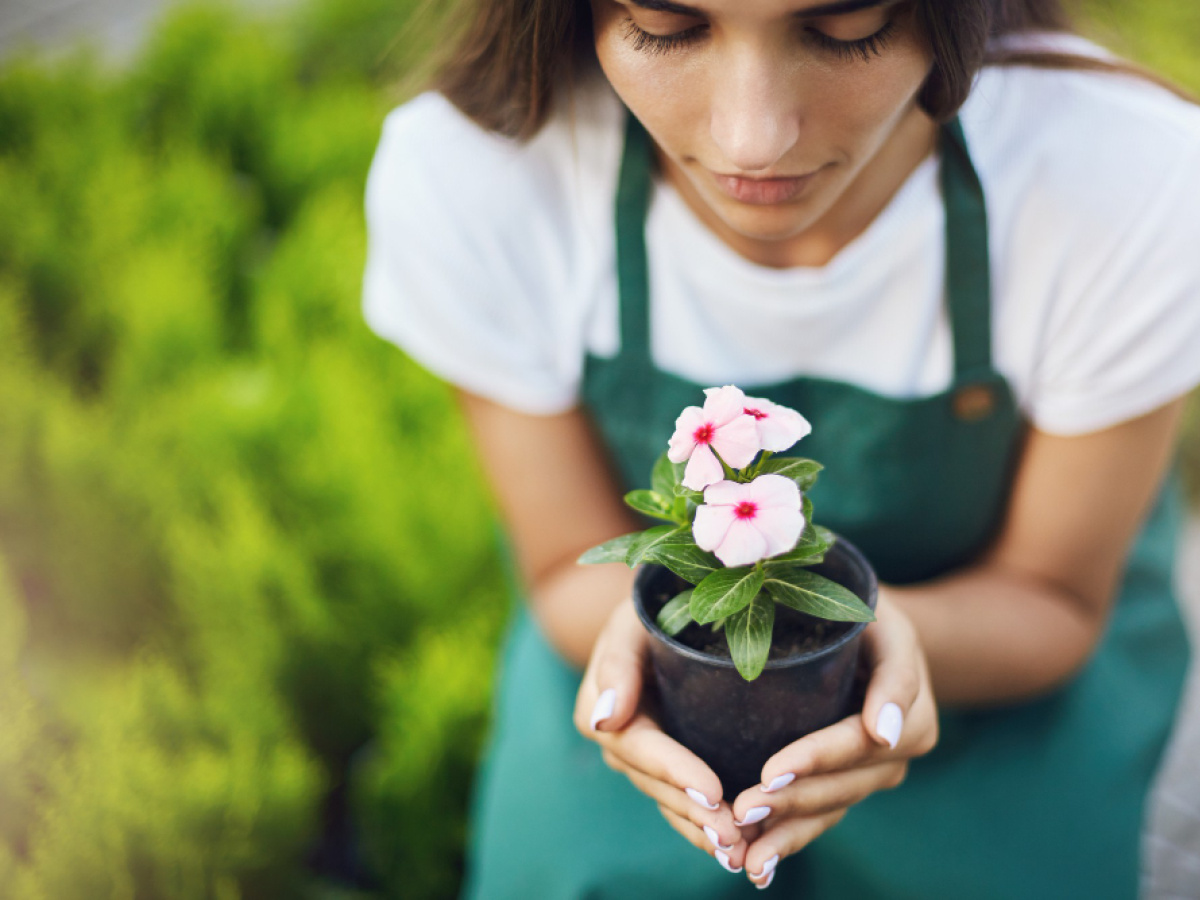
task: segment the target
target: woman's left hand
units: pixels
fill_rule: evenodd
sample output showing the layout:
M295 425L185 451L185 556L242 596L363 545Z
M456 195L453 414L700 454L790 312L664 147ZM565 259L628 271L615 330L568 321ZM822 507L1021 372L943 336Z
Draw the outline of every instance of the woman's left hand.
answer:
M906 615L886 597L886 590L881 586L875 621L865 629L861 651L870 674L863 711L794 742L776 753L763 767L761 784L743 791L732 804L734 816L749 844L745 856L745 870L751 881L762 888L770 884L779 860L800 850L843 818L848 808L876 791L898 787L906 776L909 759L929 752L938 740L937 714L926 662L915 630Z

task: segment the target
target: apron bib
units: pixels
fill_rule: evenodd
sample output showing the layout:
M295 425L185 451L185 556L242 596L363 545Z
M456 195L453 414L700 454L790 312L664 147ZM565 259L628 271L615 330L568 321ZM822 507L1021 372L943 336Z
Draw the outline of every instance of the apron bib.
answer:
M1174 543L1183 510L1173 476L1137 540L1108 629L1091 662L1070 685L1034 703L976 714L942 711L942 739L932 754L912 762L905 785L854 805L842 823L778 867L774 896L820 898L1126 898L1136 896L1142 806L1173 720L1189 655L1172 588ZM932 396L898 400L845 383L806 377L768 385L738 385L748 392L800 410L816 426L798 449L826 466L812 494L820 522L846 536L868 556L883 581L903 584L935 577L970 561L996 534L1024 430L1012 391L991 362L990 278L984 197L957 120L942 127L940 177L946 211L947 305L953 335L954 373L950 388ZM744 876L726 873L679 837L662 819L654 803L605 766L595 745L577 734L571 720L579 676L552 651L521 607L505 644L492 740L476 787L473 831L464 896L481 899L720 898L760 896ZM653 187L653 146L644 129L630 116L616 199L617 251L621 345L616 358L586 360L583 396L627 489L644 486L682 408L701 403L703 387L654 368L650 351L649 276L643 226Z

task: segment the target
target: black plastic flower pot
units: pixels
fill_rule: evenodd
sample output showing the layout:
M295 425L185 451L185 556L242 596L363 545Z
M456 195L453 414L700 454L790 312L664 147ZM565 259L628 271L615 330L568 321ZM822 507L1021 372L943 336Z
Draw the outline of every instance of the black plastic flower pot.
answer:
M686 629L677 639L666 635L654 622L661 607L688 585L663 566L643 565L636 575L633 598L639 617L652 636L649 692L663 730L708 763L721 780L725 798L731 802L740 792L760 782L762 765L783 746L855 713L862 700L855 688L860 637L867 623L828 623L777 606L774 645L787 629L823 632L819 646L797 653L782 653L776 646L758 679L744 681L726 652L696 649L682 641L696 642ZM810 569L848 588L874 610L879 586L874 571L862 553L845 539L838 538L822 563Z

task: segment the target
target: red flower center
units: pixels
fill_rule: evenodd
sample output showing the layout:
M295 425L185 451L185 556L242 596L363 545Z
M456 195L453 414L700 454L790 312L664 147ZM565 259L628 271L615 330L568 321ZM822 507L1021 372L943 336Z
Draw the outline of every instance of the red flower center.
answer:
M747 520L755 518L758 510L757 504L750 501L742 501L734 509L735 516L739 519Z
M697 444L710 444L713 438L715 429L711 423L706 423L694 431L693 438Z
M767 413L757 409L749 408L744 408L744 413L750 415L757 420L764 419L768 417Z

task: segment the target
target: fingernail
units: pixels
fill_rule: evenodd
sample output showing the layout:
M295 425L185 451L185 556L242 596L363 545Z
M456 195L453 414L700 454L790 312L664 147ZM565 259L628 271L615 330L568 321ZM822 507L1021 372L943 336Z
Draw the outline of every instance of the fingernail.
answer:
M756 823L761 821L767 817L771 811L771 807L767 806L758 806L750 809L747 813L742 821L735 821L735 825L739 827Z
M592 731L596 730L597 725L612 715L615 709L616 693L615 689L610 688L603 691L598 698L593 709L590 724Z
M752 873L753 877L758 878L771 875L774 871L780 859L779 854L775 854L764 863L761 872L756 874Z
M876 729L880 736L884 738L892 749L896 747L900 738L903 725L903 713L897 704L889 702L882 707L877 720Z
M692 800L710 810L716 810L720 804L710 804L706 796L695 789L690 787L685 789L685 792Z
M730 865L728 854L718 849L715 853L716 858L720 865L729 872L734 874L742 872L742 867L734 868Z
M795 778L795 774L791 773L786 773L775 778L766 786L761 789L766 793L771 793L780 789L792 783Z
M732 850L733 845L724 845L720 843L719 836L715 829L710 826L704 825L703 832L717 850L727 851Z
M766 881L760 884L756 885L757 889L762 890L768 888L771 884L773 880L775 873L773 869L768 875Z

